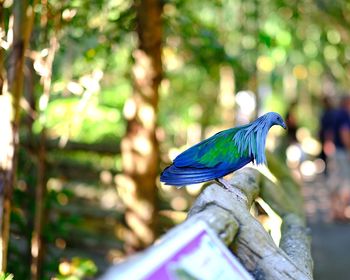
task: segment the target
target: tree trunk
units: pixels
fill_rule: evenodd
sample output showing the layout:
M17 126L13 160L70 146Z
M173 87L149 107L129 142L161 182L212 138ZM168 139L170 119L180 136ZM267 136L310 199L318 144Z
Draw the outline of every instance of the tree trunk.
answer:
M259 115L259 110L261 110L261 98L259 94L259 72L257 66L257 61L259 57L259 1L255 0L251 1L241 1L241 20L242 24L241 29L242 34L249 34L254 37L255 42L255 46L251 49L247 49L244 59L248 64L250 75L246 85L247 89L254 93L256 102L254 111L251 117L255 120ZM244 46L241 47L245 48Z
M3 142L0 151L0 189L1 237L1 245L0 259L1 271L5 271L7 262L7 251L9 239L10 220L11 200L15 179L17 160L18 138L18 132L20 112L20 101L23 90L23 84L24 76L23 72L24 60L24 53L28 46L34 19L34 12L35 0L32 6L26 1L14 1L13 8L13 17L14 21L13 28L13 43L11 53L9 60L8 81L9 94L5 93L0 101L1 112L5 116L1 118L1 125L4 129L2 134ZM12 107L10 101L9 93L12 97Z
M5 52L5 49L2 47L0 47L0 95L4 94L3 93L4 77L3 75L4 73ZM4 12L3 1L0 1L0 41L5 41L5 37L6 33L5 34L5 29Z
M152 243L155 237L156 209L156 180L159 166L158 153L158 145L156 137L156 124L158 97L158 89L162 76L161 49L162 30L161 19L162 7L160 1L156 0L135 1L137 13L137 32L139 40L139 47L133 54L135 61L133 69L133 94L130 99L126 102L124 109L124 114L128 122L126 135L123 139L121 144L123 171L124 175L119 177L118 186L121 195L127 207L126 216L127 225L131 229L133 238L128 239L129 249L140 249Z
M46 121L44 115L48 105L51 86L52 74L52 69L55 55L59 46L57 34L58 32L57 27L50 41L50 45L48 54L45 65L47 74L43 78L43 92L40 98L40 112L39 117L43 127L40 134L40 143L37 151L38 165L38 183L36 187L35 198L36 203L34 223L34 228L32 236L31 249L32 260L31 267L31 279L36 280L42 278L42 265L45 248L43 238L43 228L45 217L45 203L47 179L46 172L47 167L46 164Z

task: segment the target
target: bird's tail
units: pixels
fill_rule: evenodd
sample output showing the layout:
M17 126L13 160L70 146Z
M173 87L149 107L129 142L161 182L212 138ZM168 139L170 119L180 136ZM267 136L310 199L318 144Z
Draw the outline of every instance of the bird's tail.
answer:
M160 181L165 183L169 185L177 186L179 188L186 185L194 184L209 181L222 176L215 169L183 167L179 168L174 165L171 165L162 172L160 177Z

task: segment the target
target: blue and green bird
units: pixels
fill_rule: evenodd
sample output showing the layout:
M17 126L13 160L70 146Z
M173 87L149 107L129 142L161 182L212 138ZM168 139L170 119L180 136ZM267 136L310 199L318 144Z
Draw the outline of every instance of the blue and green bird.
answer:
M173 164L164 169L159 180L169 185L180 187L212 180L216 180L227 187L227 183L222 177L237 170L249 163L262 164L266 163L265 150L266 137L269 130L273 125L278 125L286 129L286 126L281 116L278 113L270 112L263 115L247 125L231 128L220 132L186 150L174 159Z

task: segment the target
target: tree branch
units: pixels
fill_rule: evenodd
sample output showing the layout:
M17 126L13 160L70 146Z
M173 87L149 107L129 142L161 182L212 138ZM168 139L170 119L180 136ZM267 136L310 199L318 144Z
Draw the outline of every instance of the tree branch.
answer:
M114 275L122 275L127 271L133 271L140 260L144 260L154 255L161 246L162 242L169 241L180 233L188 230L199 220L204 221L235 254L240 260L245 268L257 279L291 280L312 280L312 267L313 267L310 249L309 235L305 225L303 214L298 215L299 211L289 201L284 208L284 199L288 199L288 193L299 193L293 187L298 187L296 184L292 185L292 180L289 181L288 192L285 192L284 185L272 187L271 182L265 184L264 197L271 201L284 215L280 248L276 245L269 234L263 227L249 212L252 204L259 194L260 187L267 179L256 170L251 168L245 168L236 172L230 182L231 188L226 189L215 183L208 185L196 200L188 215L187 220L167 233L157 245L151 247L137 257L125 262L120 266L115 267L110 270L106 279ZM276 194L271 193L280 188Z

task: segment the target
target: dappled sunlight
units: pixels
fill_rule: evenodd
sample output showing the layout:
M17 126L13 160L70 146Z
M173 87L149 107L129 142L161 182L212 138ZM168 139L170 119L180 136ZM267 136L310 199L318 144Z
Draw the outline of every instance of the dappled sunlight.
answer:
M300 172L304 179L309 181L314 179L316 175L322 173L325 168L325 164L322 160L317 158L321 151L321 146L320 142L311 136L311 132L305 127L300 127L296 132L296 136L298 143L291 144L287 147L286 152L287 165L291 168L296 170L300 167ZM309 157L314 157L313 160L307 158Z
M82 76L79 78L79 82L85 89L85 91L95 93L100 91L100 82L103 77L104 74L102 70L98 69L96 69L90 74Z
M232 126L235 121L235 117L233 113L235 108L235 94L234 96L235 90L235 78L234 71L232 67L228 65L224 65L220 67L220 81L219 85L220 87L220 91L218 95L218 101L221 108L221 116L223 124L222 123L223 128L227 128ZM198 118L202 115L203 111L198 105L197 107L193 107L199 112L196 114Z
M108 261L112 264L117 264L125 260L125 254L122 250L112 249L108 251L107 257Z
M118 205L121 204L120 199L115 190L114 189L110 189L108 190L104 190L106 191L102 192L100 198L99 198L102 209L114 209L118 208Z
M236 120L240 123L247 123L256 108L256 102L254 93L251 91L241 91L236 94L236 102L238 105L240 110L238 115Z
M170 159L173 160L182 152L186 149L185 148L179 149L174 147L170 149L169 148L168 154Z
M84 91L84 87L79 83L74 81L69 81L66 87L67 87L68 90L75 95L79 95L78 96L82 95ZM58 84L55 86L59 87L59 84ZM61 88L58 88L55 90L59 90Z
M100 179L102 183L107 185L112 183L113 179L113 177L112 173L108 170L103 170L100 174Z
M189 147L201 141L202 131L202 129L200 125L198 124L193 124L189 126L187 130L187 140L186 147Z
M316 156L320 154L321 150L321 146L320 142L313 137L312 136L310 130L304 127L302 127L297 130L296 135L298 142L301 143L301 147L303 150L305 152L313 156Z
M61 275L66 276L72 273L73 269L71 265L68 261L64 261L59 264L59 269L58 267L60 274L63 274Z
M265 72L271 72L274 68L275 67L274 62L270 57L266 56L260 56L257 60L257 68L262 71Z
M128 120L133 119L136 114L137 109L135 100L131 98L126 101L123 109L123 113L124 117Z
M85 278L95 274L97 271L97 267L95 263L91 260L78 257L74 257L70 260L66 259L61 261L58 266L58 271L60 275L57 277L50 278L54 280L62 279L63 276L64 277L74 279Z
M135 200L135 195L137 195L136 184L134 180L130 177L126 175L117 175L116 179L118 194L122 199L124 204L134 212L137 217L132 215L130 217L131 221L137 226L141 222L140 219L146 221L150 220L153 214L153 205L148 201L144 199Z
M149 55L144 51L140 49L136 49L138 50L133 51L132 55L137 62L132 68L132 73L135 77L134 81L141 90L142 87L142 94L149 98L151 98L151 96L153 92L152 86L150 82L156 73L154 67L153 63L154 63Z
M297 79L302 80L306 79L308 77L308 73L307 68L303 65L296 65L293 69L293 74Z
M63 20L68 21L72 20L77 13L77 9L65 9L64 11L63 9L62 16Z
M273 125L265 141L271 170L265 165L247 164L287 192L290 187L288 175L292 174L301 186L300 190L306 199L305 210L308 220L330 210L332 193L340 180L325 177L330 170L329 155L335 155L338 147L331 141L324 143L319 139L320 117L327 108L322 102L324 96L332 99L333 106L338 106L340 96L348 94L350 66L349 27L349 5L331 5L331 1L290 3L272 0L262 4L257 1L144 1L118 0L84 1L30 1L19 6L17 1L7 0L1 4L0 47L0 170L10 171L17 166L13 188L9 269L16 279L31 277L42 268L41 278L64 279L93 279L98 271L102 274L107 267L146 247L176 224L184 222L194 202L208 184L190 184L177 188L160 182L161 172L183 151L222 130L247 124L263 114L272 111L279 113L288 125L286 130ZM259 198L253 211L278 245L281 235L281 219L265 201ZM14 156L13 129L19 127L19 151ZM287 164L279 173L272 170L274 161ZM350 220L350 207L344 204L344 217ZM40 259L37 267L28 258L31 254ZM33 225L41 223L45 226L37 233ZM13 103L21 105L12 113ZM11 126L13 115L20 117ZM48 249L41 252L41 244ZM22 12L29 17L18 17ZM340 194L346 198L349 194L345 192ZM34 199L38 193L42 199Z
M262 224L266 230L268 232L269 232L272 238L276 245L278 245L280 241L281 237L281 230L282 220L280 216L276 214L276 212L262 199L257 197L256 201L263 209L266 213L268 215L262 218Z
M115 182L117 186L118 190L118 191L123 198L126 203L127 204L132 201L132 192L136 192L136 186L134 181L128 176L121 174L115 176Z
M301 147L305 153L306 153L313 156L317 156L320 154L321 150L321 143L314 138L310 137L309 138L305 138L301 143Z
M93 200L98 198L98 196L99 190L98 190L92 186L87 185L87 184L82 183L78 184L80 183L76 184L75 185L73 191L76 196L79 197Z
M278 182L278 179L271 172L266 165L253 165L249 167L256 168L260 172L267 178L272 182L275 184L279 183Z
M151 154L153 147L152 149L152 144L149 138L145 135L141 135L136 137L133 139L133 146L138 153L144 156L148 156ZM138 171L139 169L139 173L144 173L142 165L137 165L139 166Z
M1 114L0 121L0 129L1 133L0 142L0 169L7 170L11 169L12 163L12 156L14 149L13 137L13 133L12 129L11 122L13 115L11 98L9 94L0 95L0 110Z
M57 200L60 205L62 206L66 206L69 202L68 196L67 195L63 193L59 193L57 196Z
M189 186L186 186L186 189L187 193L193 196L197 196L201 191L203 188L203 184L201 183L199 184L193 184Z
M308 160L301 162L300 169L301 173L304 177L305 180L313 180L316 174L316 167L313 161Z
M141 121L146 129L153 129L155 126L156 121L156 117L154 108L150 105L149 104L145 104L141 106L141 107L138 111L138 116Z
M121 224L118 224L114 229L114 233L117 239L122 240L127 244L130 246L139 246L139 241L137 237L133 232L133 230L126 228L125 225ZM124 253L125 255L125 252Z
M300 161L302 157L302 153L301 148L297 145L291 145L287 148L286 153L287 159L287 163L290 167L294 168L298 166Z
M32 56L34 60L33 66L36 72L42 77L46 77L49 75L50 71L47 66L46 63L47 56L49 55L49 50L50 49L46 48L37 53L32 53L31 57Z
M274 151L278 148L281 143L281 138L282 140L285 135L285 131L278 126L272 126L270 130L268 135L266 139L266 149L273 152Z
M63 187L63 183L62 180L55 178L49 178L48 182L47 183L47 188L50 192L50 190L61 191Z
M324 173L326 166L326 164L324 160L320 158L316 158L314 161L315 166L316 170L316 173L320 174Z
M169 47L165 47L163 50L163 55L165 68L169 71L175 71L179 69L183 66L184 62L181 56L176 55L176 49L174 51L173 49ZM169 38L168 37L167 42L170 45L168 46L173 46L176 48L177 42L178 40L175 38Z
M174 189L174 187L169 185L163 184L165 183L160 183L160 187L163 191L168 192L172 192Z
M134 233L142 242L146 244L150 244L154 239L154 235L152 231L151 230L138 215L132 212L128 212L125 214L125 218L128 224L133 231L133 235Z
M77 140L82 138L86 141L90 141L101 138L100 133L111 134L108 130L114 126L114 124L120 120L121 116L120 112L112 108L104 108L98 105L96 98L90 96L91 100L82 107L82 103L75 99L67 99L63 101L52 102L48 107L47 114L48 112L47 124L50 128L48 134L53 138L59 137L67 140ZM99 133L94 133L94 131L102 131Z
M183 197L179 196L171 199L170 204L173 209L177 211L182 211L187 209L188 207L189 206L187 200Z
M187 217L187 212L183 211L165 210L161 210L160 212L159 210L159 215L161 215L170 219L176 224L178 224L185 221Z

